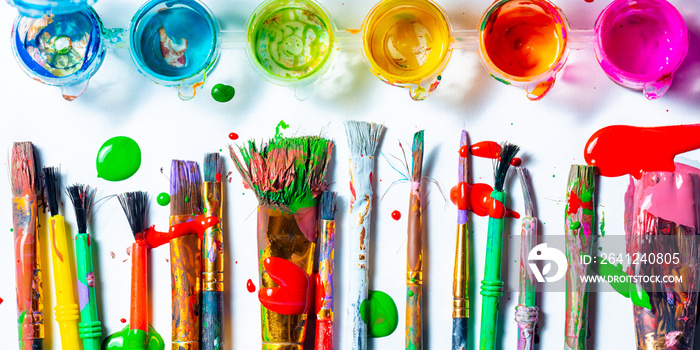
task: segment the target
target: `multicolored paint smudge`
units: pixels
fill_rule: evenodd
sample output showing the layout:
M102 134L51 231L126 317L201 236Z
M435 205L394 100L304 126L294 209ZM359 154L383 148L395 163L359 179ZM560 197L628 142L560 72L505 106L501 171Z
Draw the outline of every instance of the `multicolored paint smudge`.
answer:
M141 163L141 151L139 145L131 138L124 136L118 136L109 139L103 143L98 152L96 162L97 176L109 181L122 181L134 175L140 167Z

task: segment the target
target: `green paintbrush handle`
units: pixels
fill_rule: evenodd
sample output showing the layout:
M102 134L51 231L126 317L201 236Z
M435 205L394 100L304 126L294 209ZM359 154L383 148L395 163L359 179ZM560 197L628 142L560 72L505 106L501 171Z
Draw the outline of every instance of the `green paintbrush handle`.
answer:
M501 264L503 243L504 219L490 217L488 226L487 247L486 254L484 278L481 283L482 309L480 335L480 350L493 350L495 347L495 340L497 336L497 317L499 306L499 300L503 293L503 288L504 282L500 280L501 276ZM493 191L490 197L500 202L505 206L505 192Z
M100 350L101 339L101 323L98 318L95 290L95 278L93 268L93 263L91 243L89 234L85 233L78 233L75 238L78 284L78 290L80 310L79 336L83 341L83 350Z

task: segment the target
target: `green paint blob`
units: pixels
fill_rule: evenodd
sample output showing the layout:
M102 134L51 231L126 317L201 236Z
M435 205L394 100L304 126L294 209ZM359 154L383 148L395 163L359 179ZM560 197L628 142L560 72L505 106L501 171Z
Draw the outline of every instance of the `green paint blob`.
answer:
M138 144L133 139L123 136L117 136L106 141L100 148L97 155L96 162L97 176L109 181L122 181L134 175L141 165L141 151Z
M289 126L284 120L280 120L280 121L276 127L275 130L275 138L281 138L283 137L282 133L280 129L284 130L289 128Z
M185 200L184 198L185 203L189 202L189 197L187 196L185 196Z
M398 325L398 311L395 303L389 295L380 291L369 291L369 298L365 300L361 303L360 310L361 318L368 326L368 337L378 338L387 336L393 333L396 329Z
M591 202L592 200L592 192L590 191L586 191L582 193L580 198L581 202L586 203Z
M102 349L107 350L137 349L158 350L164 350L165 346L165 343L163 339L155 329L150 324L148 333L141 330L130 330L128 325L120 331L111 335L104 340L102 345Z
M13 232L15 230L12 228L10 228L10 232Z
M411 278L410 280L411 282L415 282L415 278Z
M579 221L574 221L576 222L572 222L569 227L572 230L576 230L580 228L581 224Z
M605 235L605 214L603 211L602 216L599 226L600 234L603 238Z
M165 192L161 192L157 197L157 203L162 206L165 206L169 204L171 199L169 194Z
M411 297L415 294L414 293L413 291L409 291L408 294L409 297Z
M219 83L219 84L214 85L211 91L211 95L215 101L223 103L230 101L234 97L235 93L235 89L231 86Z
M646 291L642 289L638 289L634 283L626 282L622 282L627 275L622 269L622 265L620 264L614 265L603 259L597 259L591 266L594 272L606 279L615 290L623 296L631 299L634 305L646 308L651 310L650 298ZM616 276L618 281L614 281Z

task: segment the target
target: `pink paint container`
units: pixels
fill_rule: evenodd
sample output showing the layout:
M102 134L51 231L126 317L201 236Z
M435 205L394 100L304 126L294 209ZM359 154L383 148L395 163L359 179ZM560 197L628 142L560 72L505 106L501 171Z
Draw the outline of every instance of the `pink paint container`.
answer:
M598 62L611 80L625 87L637 90L642 90L646 98L652 100L662 96L670 86L673 74L680 66L686 55L689 45L687 29L684 19L675 7L665 0L615 0L602 11L595 24L596 45L595 49Z

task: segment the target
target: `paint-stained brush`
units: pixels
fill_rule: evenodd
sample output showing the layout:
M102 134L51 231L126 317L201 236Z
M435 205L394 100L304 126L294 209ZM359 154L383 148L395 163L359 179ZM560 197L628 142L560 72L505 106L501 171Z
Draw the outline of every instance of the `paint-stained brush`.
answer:
M453 277L453 305L452 350L464 350L468 349L468 343L469 297L468 293L469 279L469 249L468 210L466 201L469 183L469 161L468 154L460 155L458 161L458 182L457 190L464 192L459 195L463 200L458 203L457 228L455 251L455 259ZM464 129L461 134L460 143L460 149L469 147L469 140L467 132Z
M59 212L59 206L61 189L60 182L60 170L55 167L43 167L47 199L51 215L48 226L50 234L54 283L56 298L55 314L59 327L62 349L79 349L80 343L78 332L79 306L76 302L74 291L75 279L73 275L71 253L68 246L64 218Z
M506 143L502 146L499 159L495 162L494 175L494 189L491 193L490 200L492 204L490 204L484 278L481 283L482 309L480 335L480 350L494 350L497 336L497 321L499 300L503 293L503 287L504 283L501 279L501 267L503 247L503 237L506 213L504 184L511 162L519 151L519 146Z
M336 192L324 191L321 198L321 219L319 243L319 270L317 279L316 316L317 314L316 327L316 336L315 338L316 350L333 350L334 288L334 283L333 279L334 271L334 248L335 232Z
M350 339L351 343L349 347L352 350L367 350L367 336L368 328L362 317L361 308L362 303L368 299L368 273L370 265L369 255L371 240L371 222L374 194L373 174L375 166L375 156L385 128L383 125L358 121L345 121L345 127L350 154L350 186L351 196L350 203L349 234L351 245L350 249L349 288L348 295L351 302L348 311Z
M96 296L96 278L93 266L92 241L87 229L94 201L95 191L88 186L76 184L68 187L66 191L74 207L78 231L75 238L75 248L77 268L78 292L80 311L79 335L83 342L83 350L99 350L102 332L101 325L98 315Z
M422 339L422 268L423 264L422 247L422 213L421 190L423 155L423 130L414 134L413 143L411 185L410 199L408 213L407 266L406 343L406 350L422 350Z
M520 263L520 290L518 302L515 313L515 320L518 325L518 350L534 350L534 343L535 329L539 315L539 310L536 304L536 300L535 277L527 265L528 255L538 245L537 229L538 221L536 216L534 199L529 174L526 168L522 167L515 167L520 180L521 185L524 198L525 214L522 220L521 240Z
M187 235L170 240L171 277L172 299L172 350L198 350L200 338L200 303L201 281L201 240L195 235ZM170 205L170 218L169 223L171 227L186 222L193 221L196 216L202 214L201 181L198 165L193 161L172 160L171 165L170 178L171 182L170 191L171 200Z
M15 255L15 274L19 339L19 350L44 350L43 298L42 275L40 253L40 242L38 234L38 203L37 194L41 187L38 179L34 148L31 142L15 142L12 149L11 162L12 209Z
M210 350L225 349L224 336L225 323L223 312L224 300L223 296L224 290L224 254L222 225L223 203L224 196L221 179L222 175L222 163L219 153L206 153L203 165L204 181L202 190L203 194L202 199L205 214L219 218L219 223L205 231L202 249L202 308L201 312L202 318L202 350Z

